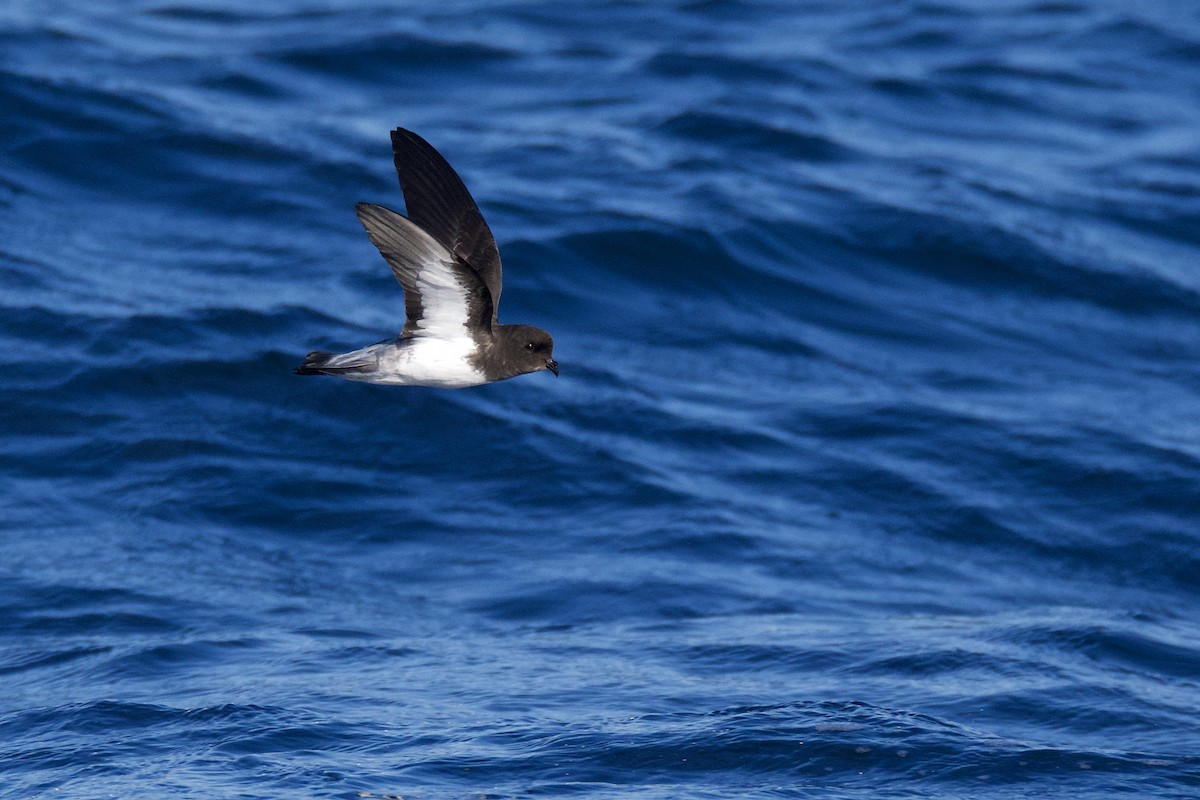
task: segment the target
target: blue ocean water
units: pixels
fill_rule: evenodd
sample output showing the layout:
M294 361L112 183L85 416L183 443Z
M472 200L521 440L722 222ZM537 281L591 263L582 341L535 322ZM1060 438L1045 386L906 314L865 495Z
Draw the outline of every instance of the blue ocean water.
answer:
M1055 798L1200 797L1200 5L1182 0L954 0L553 4L476 0L397 6L365 0L10 2L0 7L0 789L2 797L345 798ZM399 124L423 134L459 169L497 235L507 270L501 318L551 330L563 377L539 374L464 392L385 388L291 375L308 349L351 349L392 335L402 323L402 294L352 214L358 199L402 208L386 132Z

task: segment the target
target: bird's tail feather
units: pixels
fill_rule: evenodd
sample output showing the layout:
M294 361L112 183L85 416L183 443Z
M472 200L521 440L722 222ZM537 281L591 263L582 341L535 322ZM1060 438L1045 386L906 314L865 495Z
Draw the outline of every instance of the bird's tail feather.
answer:
M326 372L323 368L333 356L333 353L322 351L312 351L306 356L304 362L293 370L296 375L317 375Z
M371 372L376 368L376 364L373 360L359 359L347 360L345 355L340 356L326 351L313 351L306 356L304 362L293 370L296 375L316 375L320 374L337 375L351 373Z

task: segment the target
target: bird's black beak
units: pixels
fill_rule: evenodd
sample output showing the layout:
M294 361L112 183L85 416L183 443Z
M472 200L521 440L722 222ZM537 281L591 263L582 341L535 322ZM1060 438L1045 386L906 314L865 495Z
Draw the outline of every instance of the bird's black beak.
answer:
M546 369L552 372L556 377L559 375L558 362L552 359L548 359L545 364Z

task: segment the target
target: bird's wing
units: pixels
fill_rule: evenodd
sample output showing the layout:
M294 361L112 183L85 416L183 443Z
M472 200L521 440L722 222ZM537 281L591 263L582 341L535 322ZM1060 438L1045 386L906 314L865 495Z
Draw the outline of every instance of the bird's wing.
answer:
M409 219L427 232L446 249L469 264L479 275L490 292L493 304L493 321L495 321L502 287L502 267L497 245L476 204L456 172L430 144L413 132L398 127L391 132L394 162L405 200Z
M471 266L453 254L430 235L404 216L378 205L358 203L356 212L369 237L382 254L405 293L406 322L400 336L408 338L422 336L452 338L469 335L478 341L492 336L493 301L485 283Z

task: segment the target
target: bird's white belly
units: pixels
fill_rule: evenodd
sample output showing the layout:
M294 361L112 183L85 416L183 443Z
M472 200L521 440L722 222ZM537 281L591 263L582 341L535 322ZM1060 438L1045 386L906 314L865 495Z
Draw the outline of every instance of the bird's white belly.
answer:
M486 377L470 363L469 358L475 351L475 341L465 338L461 342L429 337L416 337L402 341L401 346L387 345L379 355L379 371L371 377L372 382L396 385L419 385L446 388L461 388L486 383Z

